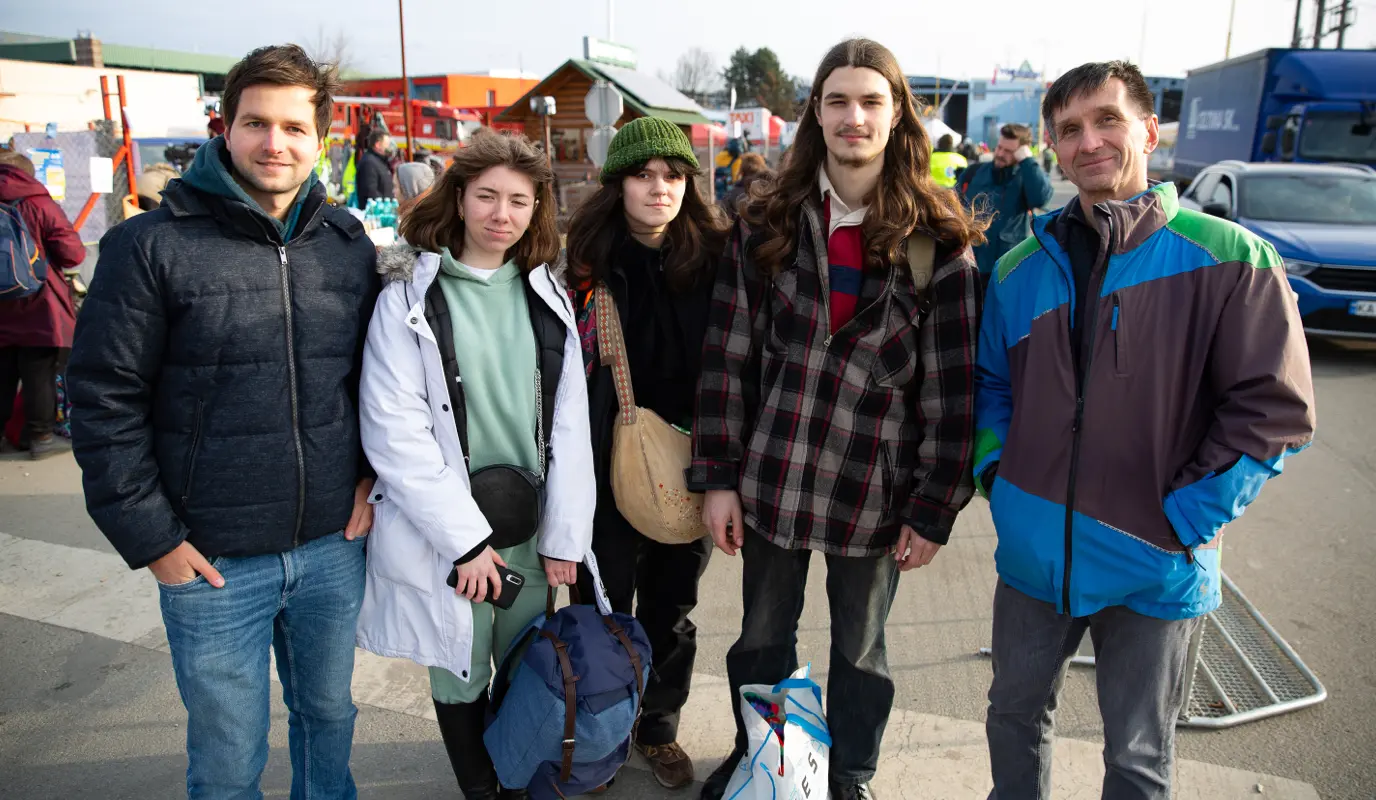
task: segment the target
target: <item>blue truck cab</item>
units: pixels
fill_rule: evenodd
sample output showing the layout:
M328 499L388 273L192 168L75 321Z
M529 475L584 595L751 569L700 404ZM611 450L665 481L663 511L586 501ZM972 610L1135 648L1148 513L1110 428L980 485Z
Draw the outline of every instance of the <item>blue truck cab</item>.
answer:
M1193 180L1203 168L1222 161L1301 163L1349 162L1376 166L1376 51L1342 50L1304 50L1272 48L1189 71L1182 101L1180 126L1174 152L1173 177L1182 184Z

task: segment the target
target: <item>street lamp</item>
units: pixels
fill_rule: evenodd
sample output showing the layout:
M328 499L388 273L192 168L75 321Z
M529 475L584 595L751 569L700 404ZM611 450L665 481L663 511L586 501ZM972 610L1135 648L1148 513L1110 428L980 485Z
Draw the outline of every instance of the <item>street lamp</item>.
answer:
M405 153L407 162L411 161L413 156L412 145L411 116L412 109L410 88L406 65L403 0L398 0L398 7L401 53L401 68L404 100L403 117L406 140Z

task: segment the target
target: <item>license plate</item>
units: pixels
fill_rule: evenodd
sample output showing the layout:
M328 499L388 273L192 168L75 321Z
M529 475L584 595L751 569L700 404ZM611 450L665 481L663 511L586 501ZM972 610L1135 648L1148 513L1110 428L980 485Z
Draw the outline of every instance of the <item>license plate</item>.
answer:
M1362 317L1376 317L1376 300L1359 300L1351 302L1349 309L1350 315Z

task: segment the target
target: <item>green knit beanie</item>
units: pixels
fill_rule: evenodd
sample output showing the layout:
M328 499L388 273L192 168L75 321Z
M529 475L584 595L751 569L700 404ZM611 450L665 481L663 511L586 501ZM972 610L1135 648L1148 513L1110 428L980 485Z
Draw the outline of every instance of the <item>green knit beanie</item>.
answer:
M619 128L609 147L607 157L599 179L605 184L620 172L655 158L677 158L691 165L694 170L699 169L699 164L690 141L679 126L662 118L649 116L635 119Z

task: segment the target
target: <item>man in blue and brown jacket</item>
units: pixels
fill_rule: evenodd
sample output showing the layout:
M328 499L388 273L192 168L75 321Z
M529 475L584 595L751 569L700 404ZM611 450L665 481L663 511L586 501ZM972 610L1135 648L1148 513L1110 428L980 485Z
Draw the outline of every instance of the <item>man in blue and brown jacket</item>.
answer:
M1053 713L1064 668L1088 630L1096 647L1099 700L1105 732L1104 798L1169 798L1174 722L1184 701L1187 646L1200 618L1220 605L1219 534L1282 468L1282 459L1310 444L1315 427L1309 359L1293 294L1273 246L1234 224L1180 208L1173 184L1148 185L1145 165L1159 138L1151 94L1137 68L1121 61L1085 64L1065 74L1050 88L1042 109L1064 172L1080 192L1063 210L1036 219L1032 236L1000 259L989 289L976 367L976 484L990 499L998 538L993 640L994 674L987 725L996 799L1049 797Z

